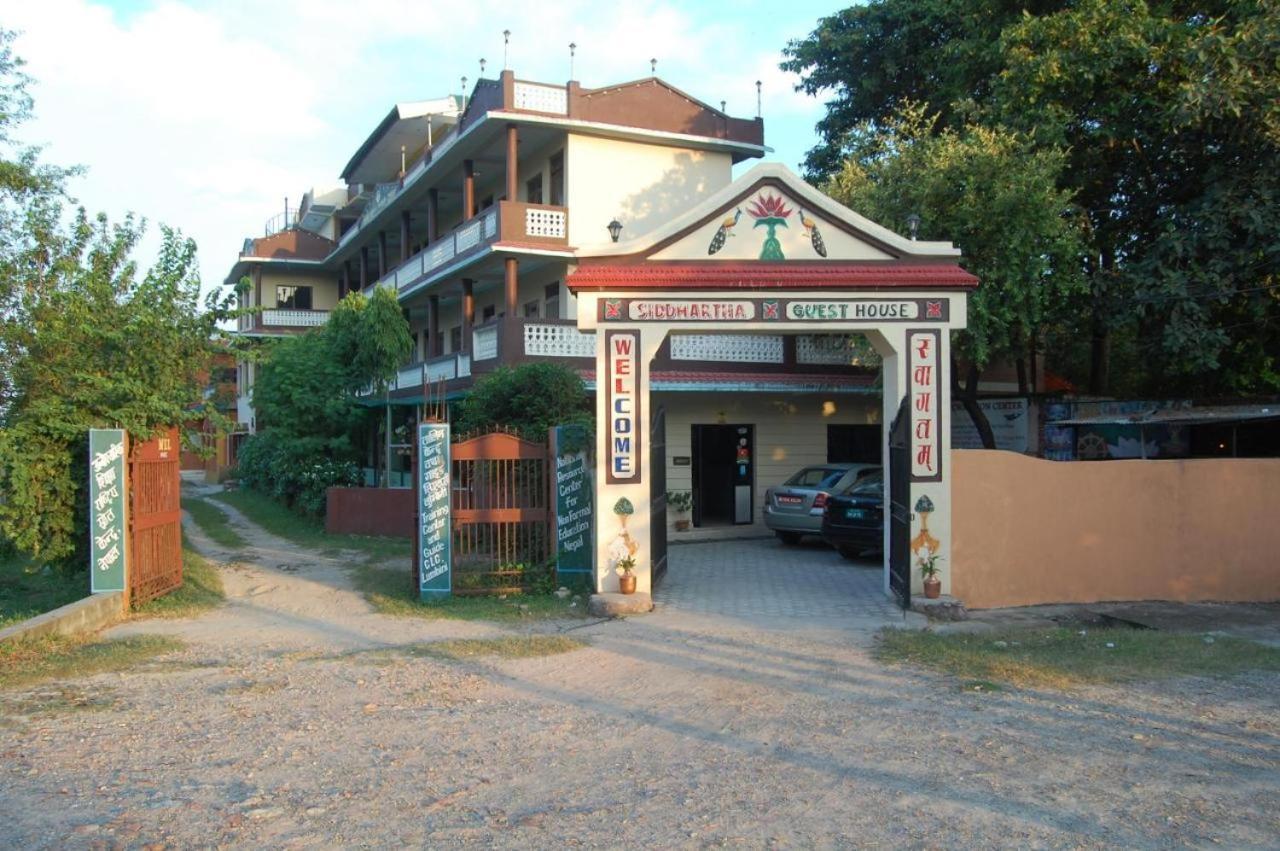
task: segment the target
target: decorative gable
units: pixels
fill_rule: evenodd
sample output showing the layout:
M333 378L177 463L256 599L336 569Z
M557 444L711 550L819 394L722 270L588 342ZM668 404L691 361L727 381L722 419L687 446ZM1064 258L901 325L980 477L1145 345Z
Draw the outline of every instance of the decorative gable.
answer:
M892 260L896 257L870 239L851 232L848 226L818 211L815 206L778 184L767 183L758 186L736 202L696 226L688 233L649 256L652 260L799 261L812 262L826 260Z

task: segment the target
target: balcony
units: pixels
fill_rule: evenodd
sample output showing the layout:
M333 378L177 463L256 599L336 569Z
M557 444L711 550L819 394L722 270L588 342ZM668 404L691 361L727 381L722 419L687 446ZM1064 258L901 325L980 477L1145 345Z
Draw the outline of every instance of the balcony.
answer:
M497 241L507 245L568 248L568 211L563 207L502 201L497 206L458 226L390 272L384 282L393 285L400 294L452 262L480 250Z
M470 377L471 373L471 357L465 353L452 353L411 364L401 368L389 389L390 391L405 390L420 388L424 385Z
M323 326L327 321L330 312L326 310L313 310L268 308L258 313L241 316L238 321L238 328L241 332L305 329Z
M530 319L509 323L499 318L474 329L472 335L473 357L477 371L489 371L504 363L508 364L531 360L553 359L584 367L594 364L596 353L596 334L579 331L575 320Z

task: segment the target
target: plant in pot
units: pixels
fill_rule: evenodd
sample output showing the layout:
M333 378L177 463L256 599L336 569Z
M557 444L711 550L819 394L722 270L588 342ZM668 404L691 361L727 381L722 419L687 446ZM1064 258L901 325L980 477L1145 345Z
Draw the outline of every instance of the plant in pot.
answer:
M938 563L942 557L936 552L927 547L923 547L917 554L917 562L923 581L923 586L926 599L938 599L940 595L941 583L938 577L940 570Z
M688 531L690 527L689 515L692 508L692 496L690 491L669 491L666 495L668 506L672 509L676 516L674 523L676 531Z
M627 555L616 562L615 570L619 578L619 589L622 594L631 594L635 593L637 580L634 570L636 562L633 556Z

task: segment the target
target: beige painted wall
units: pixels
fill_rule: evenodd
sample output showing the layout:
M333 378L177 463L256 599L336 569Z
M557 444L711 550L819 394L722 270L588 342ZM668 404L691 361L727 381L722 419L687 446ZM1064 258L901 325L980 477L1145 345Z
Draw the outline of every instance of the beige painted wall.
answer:
M1204 459L1156 461L1052 462L1007 452L975 450L953 451L953 552L952 592L973 608L1059 603L1140 600L1201 601L1280 601L1280 524L1275 521L1274 497L1280 493L1280 459Z
M264 307L273 309L276 305L276 286L312 286L313 310L332 310L338 303L338 282L334 277L308 275L293 273L283 274L264 271L262 275L262 302Z
M606 225L616 216L624 227L621 239L630 240L649 232L690 208L730 183L732 164L729 154L612 140L571 134L568 138L566 160L566 190L569 213L569 243L578 248L610 244Z
M760 523L765 489L780 484L805 465L826 463L827 459L827 424L877 424L881 421L879 396L743 393L654 392L651 399L666 408L667 489L674 491L692 490L692 466L673 466L673 455L691 456L692 424L749 424L755 426L755 520Z

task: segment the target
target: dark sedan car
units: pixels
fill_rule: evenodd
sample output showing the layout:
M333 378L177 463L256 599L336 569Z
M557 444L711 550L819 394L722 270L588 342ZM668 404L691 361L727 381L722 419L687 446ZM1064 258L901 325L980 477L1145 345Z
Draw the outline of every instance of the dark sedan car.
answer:
M851 559L866 551L880 551L883 546L884 512L883 471L878 469L869 473L843 492L832 495L827 501L822 521L821 532L823 539L838 550L844 557Z

